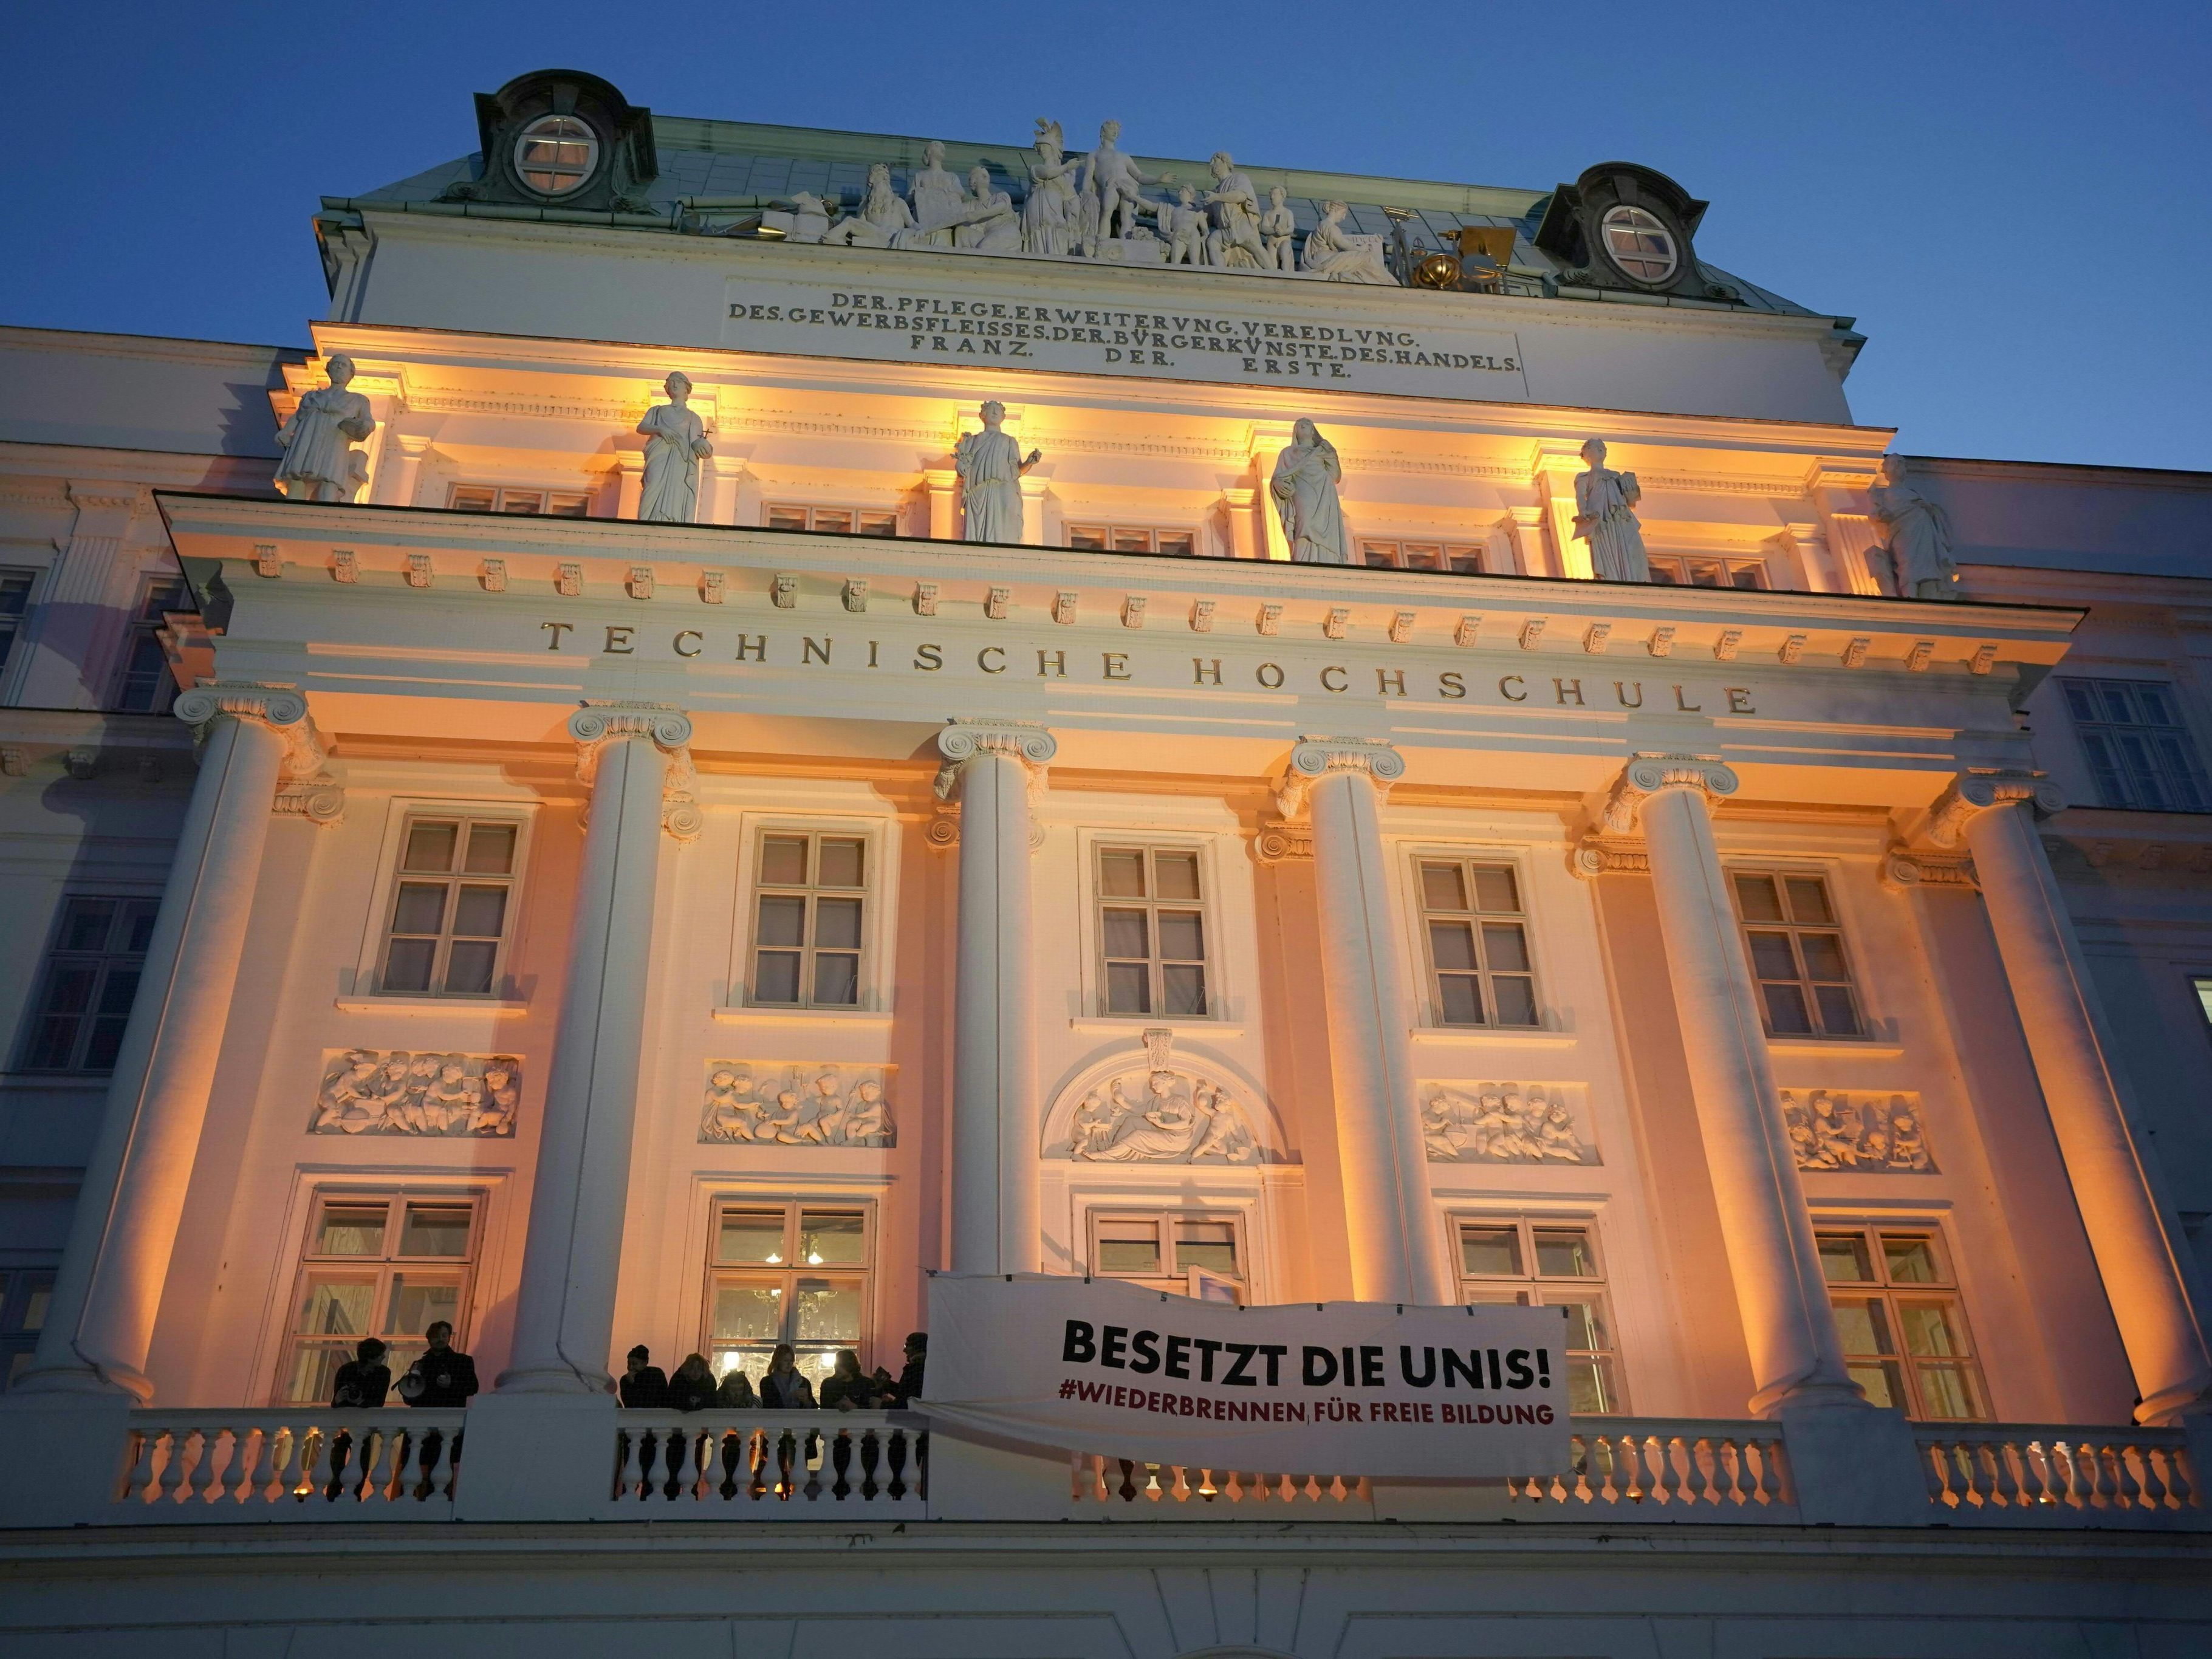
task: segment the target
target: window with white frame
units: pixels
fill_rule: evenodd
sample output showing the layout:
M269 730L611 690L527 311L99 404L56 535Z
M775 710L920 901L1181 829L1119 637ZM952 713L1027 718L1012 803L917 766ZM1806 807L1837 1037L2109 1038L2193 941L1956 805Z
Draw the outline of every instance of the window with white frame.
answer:
M1654 583L1752 590L1765 589L1771 586L1765 560L1758 557L1652 555L1649 557L1650 578Z
M118 711L157 714L167 712L178 690L160 633L167 613L188 610L191 605L181 578L156 577L147 580L128 630L114 696L114 706Z
M2194 739L2186 726L2172 688L2161 683L2100 678L2066 678L2062 682L2070 716L2091 769L2100 804L2107 807L2186 811L2212 811L2212 796Z
M21 1055L21 1068L28 1072L100 1073L112 1071L133 1002L160 903L153 897L72 896L64 899Z
M388 914L380 986L385 994L491 996L501 983L501 963L514 908L521 825L513 817L428 811L410 815L404 824Z
M765 509L765 527L780 530L800 531L881 538L896 538L900 533L900 514L896 508L867 508L848 506L818 506L787 504L769 504Z
M0 1392L3 1392L30 1363L51 1304L56 1270L49 1266L0 1271Z
M1188 529L1092 523L1066 526L1067 546L1073 550L1129 553L1194 554L1196 544L1195 532Z
M1243 1217L1237 1211L1176 1207L1162 1209L1116 1207L1091 1210L1088 1218L1090 1272L1095 1276L1127 1279L1175 1294L1204 1295L1212 1291L1212 1299L1230 1299L1219 1291L1232 1288L1239 1303L1250 1299Z
M589 518L592 492L459 483L453 486L448 504L454 510L485 514Z
M30 597L38 573L33 569L0 567L0 667L8 663L28 611Z
M1753 975L1757 981L1767 1031L1773 1036L1861 1036L1865 1030L1841 931L1825 878L1816 874L1737 871L1731 873Z
M1488 1217L1463 1218L1455 1223L1463 1297L1468 1303L1567 1308L1565 1360L1570 1408L1574 1414L1615 1413L1624 1410L1620 1365L1595 1226L1587 1221Z
M1196 848L1101 845L1096 850L1096 882L1103 1011L1107 1014L1209 1018L1206 907L1200 854Z
M423 1333L440 1321L453 1326L452 1346L465 1352L471 1283L478 1256L483 1223L481 1195L460 1192L324 1192L314 1195L293 1293L276 1393L276 1403L328 1402L337 1369L352 1358L362 1338L374 1335L388 1345L385 1362L397 1379L428 1346Z
M1949 1259L1938 1229L1881 1225L1835 1229L1816 1224L1817 1247L1849 1370L1874 1405L1900 1409L1918 1419L1981 1420L1990 1417L1986 1392Z
M600 149L598 135L587 123L574 116L557 113L541 116L527 125L515 141L514 162L518 174L529 188L549 197L563 196L581 188L592 176Z
M865 1204L732 1198L715 1203L710 1230L704 1346L717 1377L739 1369L756 1380L767 1370L775 1346L787 1342L794 1347L798 1366L817 1385L831 1372L840 1348L860 1351L871 1298L873 1239L872 1211Z
M1417 863L1432 1020L1444 1025L1535 1026L1539 1022L1526 918L1514 866L1492 860L1423 855Z
M1419 540L1361 540L1363 562L1370 567L1422 571L1484 574L1487 568L1488 550L1482 545Z
M860 1004L871 857L866 836L769 828L760 832L755 886L751 1000L755 1005L825 1008L857 1008Z

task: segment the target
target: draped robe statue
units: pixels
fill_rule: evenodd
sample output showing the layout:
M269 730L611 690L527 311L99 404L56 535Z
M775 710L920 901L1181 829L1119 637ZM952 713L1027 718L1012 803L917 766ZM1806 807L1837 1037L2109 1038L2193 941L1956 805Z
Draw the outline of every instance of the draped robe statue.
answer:
M1006 544L1020 543L1024 526L1019 478L1042 458L1037 449L1023 458L1014 440L1002 430L1004 405L994 401L982 404L983 431L962 435L954 449L955 467L961 482L965 538L971 541Z
M964 199L959 179L944 167L945 145L933 140L925 147L925 166L910 175L908 198L913 222L918 229L909 246L950 246L956 241L951 228L957 221Z
M1935 599L1953 598L1958 578L1948 520L1942 508L1914 490L1891 459L1884 459L1881 482L1869 491L1873 513L1887 532L1887 549L1894 570L1896 590L1900 597Z
M1649 564L1638 520L1632 509L1640 499L1640 487L1634 474L1614 471L1605 468L1606 445L1594 438L1583 444L1581 452L1589 469L1576 477L1575 538L1589 543L1593 574L1599 580L1641 582L1650 580Z
M350 444L368 439L375 427L367 397L346 389L356 371L350 358L337 355L327 364L328 386L306 392L276 435L284 452L274 476L289 499L343 502L353 500L362 481L361 457Z
M1037 254L1065 255L1072 251L1077 193L1074 179L1085 158L1064 156L1062 131L1058 122L1037 118L1034 159L1028 163L1030 183L1022 210L1023 251Z
M1279 453L1270 487L1294 561L1347 565L1352 562L1337 489L1341 477L1340 460L1333 445L1321 436L1313 421L1303 417L1294 424L1292 444Z
M693 522L696 509L699 461L713 454L700 416L686 406L692 383L680 372L669 374L664 386L671 403L650 409L635 430L647 437L643 479L637 514L639 522Z

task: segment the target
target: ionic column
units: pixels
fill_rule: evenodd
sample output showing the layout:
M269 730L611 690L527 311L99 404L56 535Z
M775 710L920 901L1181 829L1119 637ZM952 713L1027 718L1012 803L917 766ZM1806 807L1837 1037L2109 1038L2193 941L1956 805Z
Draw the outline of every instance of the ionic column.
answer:
M960 838L951 1148L951 1271L959 1273L1035 1272L1040 1255L1030 891L1032 823L1028 794L1056 751L1054 738L1042 727L1014 722L955 720L939 734L939 795L958 799Z
M591 789L583 861L577 880L569 959L549 1077L508 1368L496 1379L501 1392L603 1395L612 1386L608 1366L639 1083L659 860L664 834L686 838L698 833L698 810L689 796L690 720L664 705L590 704L569 717L568 730L579 746L579 775Z
M196 728L203 743L198 770L115 1066L97 1140L85 1174L46 1322L32 1365L15 1382L10 1395L58 1391L153 1395L144 1368L205 1117L278 786L288 775L313 777L325 758L302 694L289 688L210 682L181 695L173 712Z
M1605 805L1602 827L1615 836L1631 830L1640 811L1654 891L1696 1109L1753 1370L1752 1412L1768 1417L1797 1407L1859 1405L1864 1395L1846 1370L1819 1261L1810 1217L1780 1112L1759 1004L1715 839L1707 800L1735 793L1739 781L1728 767L1705 757L1641 756L1632 761Z
M2141 1395L2137 1420L2161 1424L2212 1406L2212 1360L2197 1303L2199 1286L2162 1195L2160 1174L2142 1156L2110 1061L2113 1043L2078 939L2036 829L2036 813L2057 811L2064 802L2054 785L2030 775L1981 775L1959 778L1931 809L1927 830L1937 845L1954 846L1962 836L1971 850L1992 928L2077 1204Z
M1379 799L1389 783L1405 772L1404 758L1387 743L1308 737L1294 746L1281 806L1287 818L1303 804L1310 812L1321 946L1339 1146L1355 1297L1360 1301L1446 1305L1459 1299L1431 1203L1408 1036L1411 1006L1403 983L1379 824Z

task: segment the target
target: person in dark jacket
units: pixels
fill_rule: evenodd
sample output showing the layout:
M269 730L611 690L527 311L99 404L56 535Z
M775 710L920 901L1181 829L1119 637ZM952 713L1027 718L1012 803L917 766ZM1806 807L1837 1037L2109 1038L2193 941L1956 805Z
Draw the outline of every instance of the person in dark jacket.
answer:
M480 1389L471 1356L452 1347L452 1325L441 1320L429 1326L424 1333L428 1346L399 1382L400 1398L411 1407L460 1407Z
M385 1406L391 1381L390 1368L383 1362L387 1346L376 1337L365 1337L356 1346L356 1358L342 1365L334 1376L331 1405L334 1408L374 1408Z
M875 1409L878 1402L878 1385L861 1370L857 1354L851 1349L838 1350L832 1375L824 1381L818 1394L821 1409L845 1411Z
M734 1365L722 1379L717 1392L716 1405L722 1409L751 1410L757 1408L758 1403L751 1382L741 1366Z
M641 1344L630 1350L626 1358L626 1372L617 1382L618 1400L623 1407L635 1409L656 1409L666 1406L669 1385L665 1372L650 1364L649 1348Z
M703 1356L695 1352L686 1358L666 1384L666 1405L680 1412L697 1412L717 1404L717 1383Z
M794 1349L788 1344L779 1344L774 1351L769 1369L761 1381L758 1390L760 1405L766 1409L817 1409L817 1402L809 1380L796 1369Z
M880 1366L874 1374L878 1387L880 1403L887 1408L902 1408L923 1395L927 1338L927 1332L914 1332L906 1339L903 1366L900 1376L895 1380Z

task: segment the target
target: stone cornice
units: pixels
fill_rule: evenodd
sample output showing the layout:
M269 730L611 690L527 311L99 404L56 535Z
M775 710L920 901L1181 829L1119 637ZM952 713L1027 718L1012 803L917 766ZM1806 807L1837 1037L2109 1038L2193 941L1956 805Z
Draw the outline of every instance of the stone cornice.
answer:
M1634 830L1642 805L1653 795L1672 789L1698 790L1710 802L1734 794L1741 785L1735 773L1715 756L1639 753L1630 761L1598 811L1597 817L1604 835L1623 836Z
M1924 828L1925 838L1939 848L1950 848L1958 846L1969 823L1982 812L2000 805L2026 803L2039 815L2048 816L2064 810L2064 796L2057 785L2039 773L1994 771L1968 773L1955 779L1928 811Z

